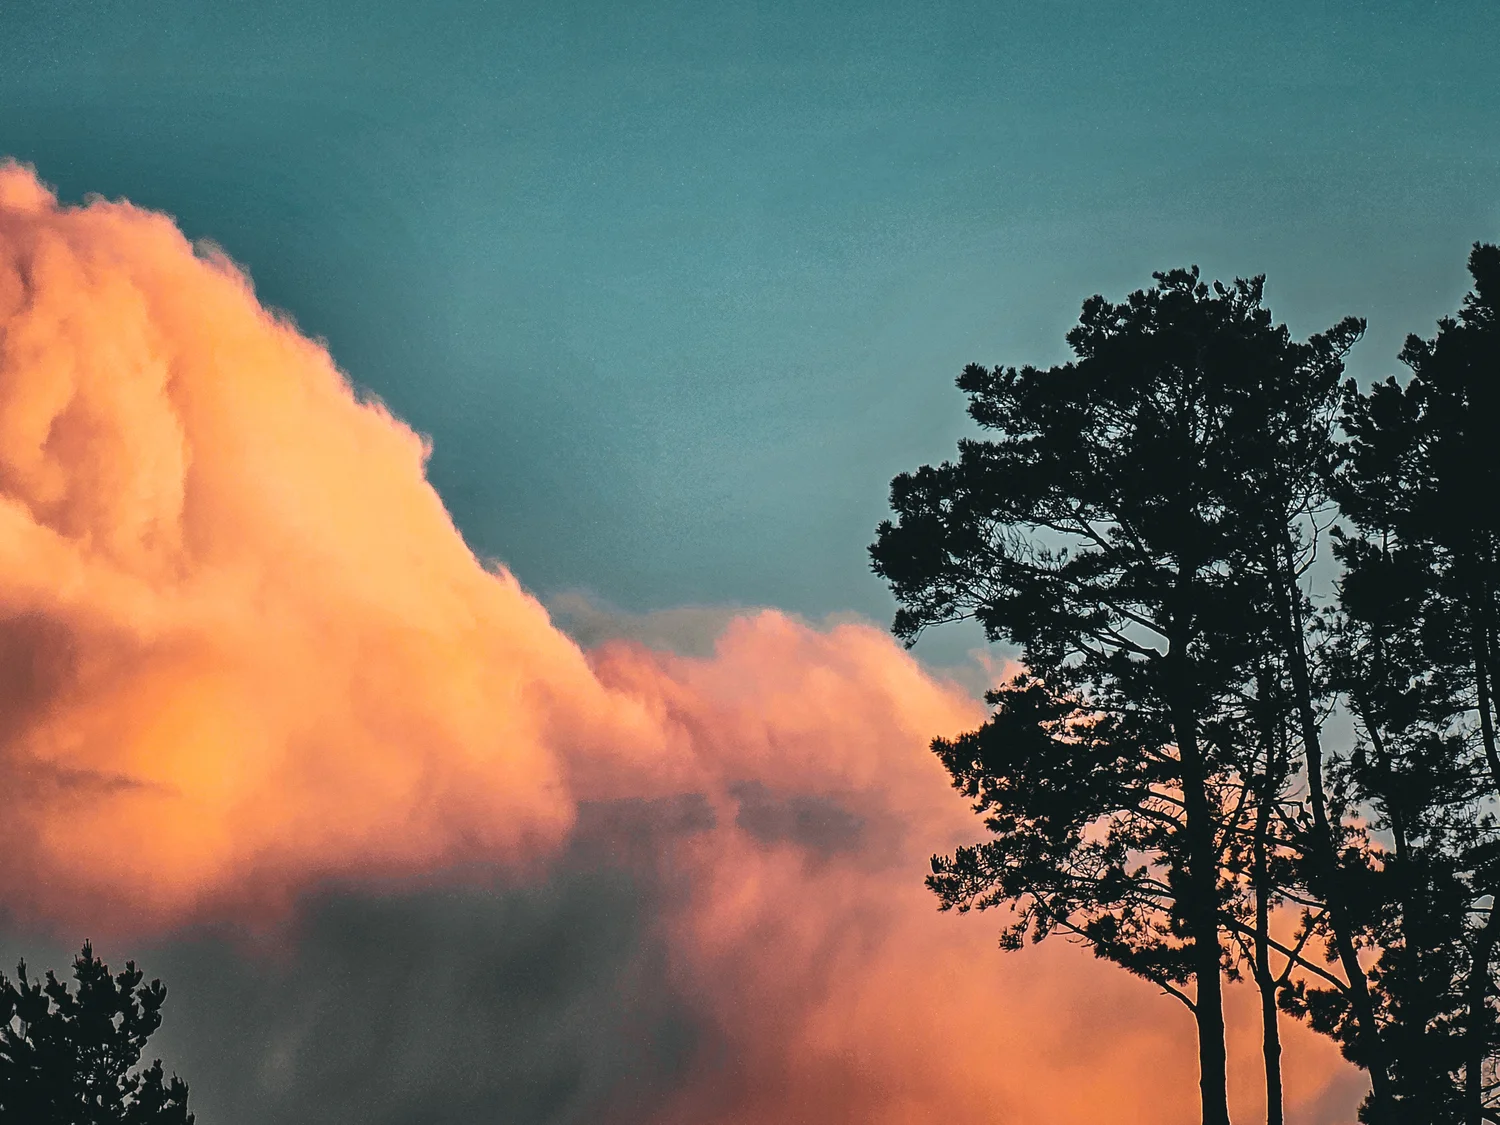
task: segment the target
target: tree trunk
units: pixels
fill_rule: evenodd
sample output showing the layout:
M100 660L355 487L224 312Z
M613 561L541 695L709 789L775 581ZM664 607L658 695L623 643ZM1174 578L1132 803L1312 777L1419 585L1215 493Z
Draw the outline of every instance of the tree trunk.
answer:
M1198 740L1196 714L1192 704L1191 678L1186 669L1185 641L1179 636L1172 639L1166 656L1174 733L1177 742L1182 776L1190 901L1181 904L1192 928L1196 996L1194 1010L1198 1034L1202 1125L1228 1125L1226 1044L1221 981L1222 948L1219 939L1218 881L1219 863L1206 787L1207 771ZM1190 580L1178 576L1179 611L1183 608L1182 589ZM1177 621L1187 616L1179 612Z
M1220 971L1220 948L1216 933L1206 941L1195 937L1196 978L1197 982L1195 1014L1197 1023L1200 1066L1201 1119L1204 1125L1230 1125L1227 1097L1227 1069L1225 1032Z
M1268 838L1271 814L1270 803L1271 775L1274 764L1274 746L1268 738L1267 751L1267 775L1257 810L1253 861L1256 901L1255 937L1255 980L1260 993L1267 1125L1284 1125L1284 1116L1277 1000L1277 982L1271 971L1269 923L1271 891L1269 884Z
M1366 975L1359 963L1353 939L1353 927L1343 889L1341 864L1328 818L1319 727L1312 698L1311 675L1305 645L1305 624L1302 617L1300 590L1296 581L1290 531L1281 527L1279 549L1273 549L1273 583L1285 633L1285 648L1290 666L1307 771L1310 807L1313 815L1312 857L1327 908L1335 949L1349 985L1349 998L1359 1030L1360 1053L1372 1081L1371 1116L1372 1125L1395 1125L1384 1043L1376 1020Z
M1222 948L1219 939L1217 858L1204 781L1204 770L1193 725L1190 719L1176 731L1183 763L1185 812L1190 858L1189 882L1193 898L1188 914L1193 924L1193 952L1196 987L1195 1009L1200 1067L1200 1089L1203 1125L1228 1125L1226 1044L1221 977Z
M1491 1021L1489 994L1491 989L1490 966L1500 934L1500 896L1493 901L1488 918L1477 940L1466 988L1466 1020L1464 1050L1465 1075L1464 1098L1464 1125L1484 1125L1482 1066L1488 1053Z
M1489 614L1485 612L1489 594L1481 580L1478 591L1471 594L1469 607L1471 644L1477 694L1477 704L1486 759L1496 791L1500 794L1500 752L1498 752L1491 697L1489 667L1490 661Z
M1268 965L1262 968L1261 951L1268 948L1263 943L1257 951L1257 984L1260 990L1262 1029L1262 1046L1266 1093L1266 1125L1284 1125L1284 1115L1281 1064L1282 1047L1279 1036L1278 1011L1276 1000L1276 982L1270 974Z
M1500 934L1500 896L1494 896L1487 920L1476 941L1473 958L1465 988L1466 1021L1464 1047L1464 1103L1465 1125L1483 1125L1484 1116L1482 1067L1488 1054L1491 1018L1489 998L1492 987L1490 966ZM1471 636L1478 708L1484 749L1496 792L1500 794L1500 756L1497 752L1491 690L1490 666L1492 654L1488 588L1481 578L1477 596L1471 596Z

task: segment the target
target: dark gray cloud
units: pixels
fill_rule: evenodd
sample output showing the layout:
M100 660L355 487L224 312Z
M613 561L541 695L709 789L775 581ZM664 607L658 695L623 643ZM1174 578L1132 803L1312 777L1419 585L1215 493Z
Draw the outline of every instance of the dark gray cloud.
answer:
M344 892L305 904L288 947L254 956L224 938L202 937L153 950L149 970L168 978L173 1004L162 1044L192 1083L202 1125L352 1123L445 1125L491 1121L541 1125L614 1115L648 1100L681 1067L695 1040L690 1014L676 1007L661 979L661 953L652 938L648 904L628 875L562 876L539 888L436 890L378 897Z
M131 957L170 988L165 1022L151 1047L189 1081L199 1125L558 1125L587 1120L629 1123L650 1114L713 1035L710 1025L672 988L659 924L669 882L660 877L674 839L714 827L713 811L703 797L692 794L665 799L600 802L584 807L572 849L546 878L524 882L510 876L454 875L447 885L327 889L303 899L286 925L269 935L207 930L149 943L101 943L98 952L114 966ZM0 951L11 965L22 954L37 969L68 967L69 943L23 932L13 924L0 933Z
M763 843L792 843L820 856L856 851L863 843L865 820L828 796L797 793L779 793L756 781L747 781L732 786L731 793L740 802L735 824Z
M99 955L116 967L131 958L170 989L165 1023L151 1050L189 1081L199 1125L562 1125L594 1120L621 1125L652 1119L692 1075L733 1066L726 1037L702 1006L678 990L668 969L664 922L693 887L673 849L704 832L739 829L764 845L800 847L812 862L873 850L890 831L879 811L852 811L833 797L778 790L750 780L730 787L737 809L730 829L700 792L584 803L568 851L544 873L465 871L398 886L330 886L306 894L283 923L267 932L209 928L163 939L96 942ZM84 935L43 935L0 921L0 958L64 972Z

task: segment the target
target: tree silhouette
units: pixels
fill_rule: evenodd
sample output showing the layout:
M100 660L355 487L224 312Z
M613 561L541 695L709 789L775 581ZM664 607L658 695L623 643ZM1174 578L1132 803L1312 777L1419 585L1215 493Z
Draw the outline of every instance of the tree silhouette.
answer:
M1262 334L1235 347L1233 360L1222 366L1231 404L1224 426L1232 463L1225 503L1236 531L1232 565L1251 588L1261 617L1246 646L1255 652L1254 722L1241 738L1248 747L1263 742L1266 751L1251 760L1247 781L1257 807L1251 880L1257 904L1255 928L1255 979L1262 993L1268 1093L1272 1121L1279 1115L1278 1067L1270 1041L1276 1032L1272 993L1282 991L1298 968L1324 977L1341 995L1346 1016L1345 1054L1369 1071L1372 1087L1366 1116L1377 1123L1393 1120L1388 1050L1359 949L1368 901L1364 892L1371 861L1367 840L1340 788L1330 789L1326 772L1340 769L1340 756L1327 754L1321 723L1333 701L1326 673L1317 661L1317 624L1305 583L1333 514L1329 475L1336 458L1342 359L1364 329L1353 317L1299 346L1259 307L1260 281L1253 283ZM1268 973L1267 901L1281 896L1263 884L1269 878L1284 892L1294 883L1306 908L1302 930L1280 974ZM1341 980L1301 955L1313 933L1324 939L1323 949L1342 974ZM1304 782L1295 794L1288 788L1294 773L1290 759L1272 752L1282 740L1297 751ZM1273 846L1291 863L1275 863Z
M1305 642L1296 521L1305 516L1320 475L1344 353L1363 328L1352 319L1302 344L1270 320L1259 279L1209 287L1194 269L1156 275L1156 285L1117 304L1091 297L1068 338L1077 360L1051 369L967 367L959 379L972 419L995 437L961 441L959 460L896 477L890 499L898 519L881 524L870 555L901 605L893 628L910 643L933 623L977 618L990 638L1019 646L1024 674L989 698L996 712L981 730L933 745L959 788L985 816L992 839L934 860L930 885L947 909L1010 905L1018 911L1004 944L1065 932L1188 1004L1197 1023L1203 1121L1227 1123L1221 974L1233 964L1221 930L1239 917L1246 819L1255 805L1256 777L1247 760L1259 674L1276 671L1275 705L1295 711L1310 771L1322 770ZM1336 884L1338 835L1327 818L1326 797L1315 824L1297 829L1325 864L1324 887ZM1278 806L1289 767L1282 756L1263 770L1264 807ZM1347 919L1341 919L1339 943L1353 950ZM1252 868L1269 880L1269 861Z
M0 1125L192 1125L195 1116L187 1111L188 1087L179 1077L165 1078L160 1059L145 1069L138 1066L147 1041L160 1025L166 989L158 980L146 985L133 962L113 977L86 941L72 967L76 993L49 970L43 980L31 980L22 961L14 982L0 972Z
M1415 1120L1476 1124L1495 1115L1484 1077L1496 1049L1493 962L1500 931L1495 895L1500 889L1500 853L1491 812L1500 793L1500 768L1494 708L1496 666L1495 599L1500 580L1500 478L1492 443L1500 425L1500 248L1476 245L1468 262L1475 284L1457 317L1443 320L1433 340L1409 337L1401 356L1413 375L1403 386L1391 378L1365 393L1350 385L1344 421L1348 439L1334 488L1350 528L1335 545L1344 570L1340 592L1338 685L1358 721L1362 742L1349 764L1354 797L1376 812L1394 845L1381 870L1381 908L1370 939L1382 949L1376 968L1379 996L1391 1034L1394 1074ZM1322 1022L1338 1033L1334 1001Z

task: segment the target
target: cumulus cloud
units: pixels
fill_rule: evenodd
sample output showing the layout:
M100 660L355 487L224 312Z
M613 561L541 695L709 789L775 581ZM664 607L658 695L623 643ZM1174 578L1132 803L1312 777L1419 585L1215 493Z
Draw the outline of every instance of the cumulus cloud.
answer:
M0 835L0 893L18 926L76 930L161 954L160 970L182 993L179 1053L214 1121L518 1121L793 1122L1192 1121L1192 1031L1185 1014L1144 986L1063 946L1002 958L988 919L938 916L920 881L927 857L978 831L926 746L981 719L972 692L926 672L875 626L849 621L817 629L775 613L693 612L632 623L582 600L564 603L585 650L505 570L476 561L425 477L426 443L341 375L324 348L260 305L246 276L215 249L190 245L168 218L118 202L63 208L27 168L0 167L0 696L0 782L12 796ZM1291 1030L1290 1099L1309 1113L1343 1097L1341 1067L1328 1043ZM1236 999L1235 1100L1255 1102L1253 1005ZM233 1063L214 1064L214 1042L234 1042Z
M194 250L167 218L113 202L59 209L25 170L11 165L0 179L0 503L0 680L7 701L2 759L8 785L28 792L24 819L8 821L8 899L53 913L121 895L132 917L190 911L203 900L327 872L430 864L471 852L512 856L551 846L567 832L573 810L556 752L559 738L587 737L587 717L608 705L581 654L505 571L488 572L471 555L423 474L425 443L375 402L358 398L323 349L256 303L247 278L218 252Z

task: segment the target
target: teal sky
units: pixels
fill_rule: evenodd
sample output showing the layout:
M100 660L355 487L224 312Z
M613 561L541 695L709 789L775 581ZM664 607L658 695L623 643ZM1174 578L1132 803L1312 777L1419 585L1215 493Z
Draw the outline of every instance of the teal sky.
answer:
M1500 238L1500 7L1491 3L977 4L276 3L13 3L0 10L0 151L28 161L69 200L93 191L172 212L192 237L212 237L249 268L263 298L328 340L340 365L436 442L431 474L476 550L503 559L543 595L580 588L632 610L696 603L768 603L815 615L849 609L886 617L889 603L863 557L893 472L945 456L962 427L962 400L951 381L964 362L1053 362L1084 297L1139 287L1153 270L1197 261L1210 275L1268 273L1271 306L1301 334L1355 312L1372 324L1354 362L1364 376L1393 370L1400 339L1457 306L1470 242Z

